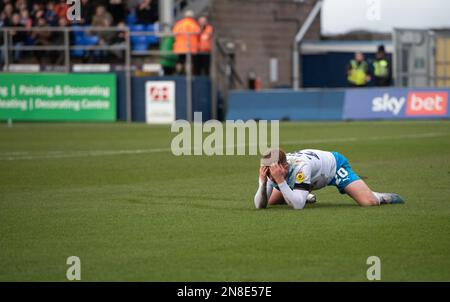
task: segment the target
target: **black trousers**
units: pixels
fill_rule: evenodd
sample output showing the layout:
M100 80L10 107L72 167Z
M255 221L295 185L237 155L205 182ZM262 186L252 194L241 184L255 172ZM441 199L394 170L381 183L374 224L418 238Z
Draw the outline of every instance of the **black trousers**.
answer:
M209 75L210 71L210 67L211 55L208 53L202 53L194 56L194 74L197 75Z
M382 87L390 86L390 78L378 77L376 77L374 78L375 86Z

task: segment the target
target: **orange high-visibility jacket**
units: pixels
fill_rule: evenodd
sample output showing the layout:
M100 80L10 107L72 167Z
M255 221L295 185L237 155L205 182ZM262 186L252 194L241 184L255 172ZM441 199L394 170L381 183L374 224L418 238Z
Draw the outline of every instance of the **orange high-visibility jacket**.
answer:
M199 48L199 52L210 52L212 47L213 31L214 31L212 26L208 24L207 24L201 32L200 35Z
M190 52L194 54L198 52L200 27L195 19L191 18L184 18L175 23L173 30L174 35L175 33L175 41L173 51L178 54L185 54Z

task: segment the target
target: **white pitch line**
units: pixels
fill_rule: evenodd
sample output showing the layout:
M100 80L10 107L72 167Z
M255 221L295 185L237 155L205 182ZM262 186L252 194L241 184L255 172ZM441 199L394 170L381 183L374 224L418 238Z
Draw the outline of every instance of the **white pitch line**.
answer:
M169 148L154 148L150 149L120 150L109 150L87 151L50 151L42 153L10 152L0 153L0 161L30 160L41 159L75 158L84 157L106 156L125 155L131 155L153 153L168 152L172 150ZM380 140L403 139L414 139L446 136L449 134L443 133L425 133L421 134L412 134L393 136L381 136L363 137L365 138L357 137L335 138L288 141L281 142L280 145L287 145L300 144L304 145L308 144L327 143L343 143L368 140ZM13 156L10 154L16 154Z

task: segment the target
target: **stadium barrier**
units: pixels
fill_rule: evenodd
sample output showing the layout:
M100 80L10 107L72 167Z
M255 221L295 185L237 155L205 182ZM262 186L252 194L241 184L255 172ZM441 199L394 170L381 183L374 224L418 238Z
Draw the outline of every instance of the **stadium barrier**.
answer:
M116 79L114 74L77 74L73 73L65 74L8 73L1 73L0 78L0 120L52 121L116 121Z
M232 91L229 96L226 119L234 120L239 119L246 120L253 119L303 121L330 120L373 120L386 119L390 120L401 119L437 119L450 118L450 114L448 110L448 96L450 92L450 88L376 88L354 89L332 89L296 91L290 90L271 90L258 92L244 91Z
M0 73L0 120L30 121L127 121L126 73L118 71L109 73ZM153 103L159 108L161 116L168 115L172 118L165 120L158 120L162 123L169 123L177 119L187 119L187 82L184 76L160 77L139 77L131 76L131 83L133 95L131 102L132 110L132 121L141 122L148 122L147 113L149 105ZM205 120L211 118L211 79L206 76L197 76L192 78L192 103L191 116L195 112L202 112ZM172 84L171 88L165 91L165 86L158 85L159 91L151 91L147 86L154 83ZM168 105L172 101L172 108Z
M170 32L161 32L157 26L134 25L129 27L95 27L89 26L20 28L6 27L0 28L0 61L3 65L2 79L16 78L11 71L23 71L20 65L12 64L11 55L16 53L35 52L49 56L62 55L62 65L48 66L56 78L59 74L63 78L75 71L74 58L79 58L88 55L100 56L108 52L123 52L123 64L119 64L113 69L101 74L112 76L116 75L115 102L107 119L101 117L97 118L93 110L90 115L76 114L67 114L67 106L75 106L76 101L69 97L66 103L56 104L58 100L63 101L68 98L64 93L53 100L47 99L43 100L49 106L53 106L53 114L47 115L44 110L37 113L36 97L46 97L32 94L19 108L24 108L24 104L28 104L27 110L15 114L13 109L17 110L19 105L14 100L26 98L14 84L12 80L0 81L0 89L8 95L0 96L0 120L38 120L81 121L112 120L143 121L161 123L169 123L178 118L192 120L194 111L202 111L205 117L216 117L217 107L217 101L214 86L214 81L206 80L201 77L194 77L192 68L193 53L186 53L186 75L175 77L141 77L133 74L137 67L131 64L131 56L149 57L154 56L159 57L173 54L174 52L151 49L149 45L156 45L161 38L176 36ZM11 32L22 31L29 33L38 32L45 32L59 35L61 39L57 42L47 45L35 45L31 42L24 45L12 45ZM107 32L118 33L125 33L125 42L108 46L99 42L99 34ZM26 72L21 74L28 80L29 86L38 87L39 82L46 82L47 76L37 72L41 70L41 65L37 71L28 77ZM146 92L147 88L138 83L155 82L166 81L166 86L156 83L151 87L151 94ZM215 63L212 59L210 77L215 78ZM148 112L148 107L156 108L151 116ZM54 83L50 86L56 89L58 83ZM29 76L33 72L27 67ZM77 86L76 82L72 82L72 86ZM184 86L184 92L179 88ZM84 72L79 74L90 75ZM97 83L103 83L100 79ZM202 87L200 91L197 86Z

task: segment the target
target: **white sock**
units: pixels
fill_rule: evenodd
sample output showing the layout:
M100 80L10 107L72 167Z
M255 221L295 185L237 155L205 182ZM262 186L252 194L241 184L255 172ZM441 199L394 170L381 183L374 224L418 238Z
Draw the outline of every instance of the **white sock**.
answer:
M377 199L379 204L383 204L386 203L385 200L384 196L383 198L384 193L372 192L375 196Z

